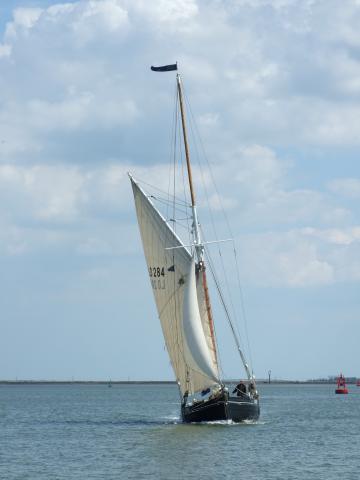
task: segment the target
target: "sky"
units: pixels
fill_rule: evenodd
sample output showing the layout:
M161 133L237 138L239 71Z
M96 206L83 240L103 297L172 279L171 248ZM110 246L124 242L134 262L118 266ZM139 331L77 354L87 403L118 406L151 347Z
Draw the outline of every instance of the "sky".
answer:
M343 372L347 376L360 376L358 340L360 336L360 169L359 162L360 128L360 0L105 0L71 1L10 0L1 3L0 10L0 379L157 380L173 379L147 275L127 171L158 185L167 183L175 74L153 74L149 66L178 62L192 109L237 246L254 372L258 378L265 378L270 370L274 379L303 379L325 377ZM221 342L224 375L228 378L243 376L238 357L231 352L231 340L214 298L216 328ZM215 213L219 199L211 197Z

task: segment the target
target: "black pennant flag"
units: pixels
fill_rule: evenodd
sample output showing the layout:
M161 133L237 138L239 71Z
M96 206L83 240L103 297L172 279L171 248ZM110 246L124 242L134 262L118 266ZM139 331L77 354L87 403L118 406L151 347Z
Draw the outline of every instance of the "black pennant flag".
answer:
M157 72L164 72L177 70L177 63L174 64L157 67L151 66L151 70Z
M174 272L175 270L175 265L171 265L173 266L170 266L167 270L170 272Z

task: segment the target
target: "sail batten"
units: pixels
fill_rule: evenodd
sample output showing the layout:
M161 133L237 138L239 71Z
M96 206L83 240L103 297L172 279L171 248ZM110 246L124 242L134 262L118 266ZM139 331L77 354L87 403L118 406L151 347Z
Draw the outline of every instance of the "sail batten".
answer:
M151 284L170 360L182 393L188 392L193 393L204 390L210 386L220 383L216 358L209 338L209 329L206 316L200 313L203 309L203 298L199 294L203 289L201 275L195 275L195 268L192 256L176 233L172 230L164 218L134 179L130 176L133 190L139 227ZM191 298L191 308L195 315L196 330L195 341L193 333L184 327L184 307L189 314L189 294Z

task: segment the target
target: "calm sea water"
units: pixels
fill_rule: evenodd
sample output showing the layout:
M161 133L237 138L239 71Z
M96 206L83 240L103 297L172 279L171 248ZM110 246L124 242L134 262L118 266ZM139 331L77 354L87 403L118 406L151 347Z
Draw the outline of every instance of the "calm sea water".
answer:
M260 385L262 407L261 420L254 424L241 425L227 424L182 425L179 421L179 401L176 387L171 385L152 386L136 385L114 385L111 389L104 385L39 385L35 386L0 386L0 478L5 480L50 479L229 479L322 479L327 480L343 478L349 480L360 479L360 387L350 386L349 396L334 395L334 386L300 385Z

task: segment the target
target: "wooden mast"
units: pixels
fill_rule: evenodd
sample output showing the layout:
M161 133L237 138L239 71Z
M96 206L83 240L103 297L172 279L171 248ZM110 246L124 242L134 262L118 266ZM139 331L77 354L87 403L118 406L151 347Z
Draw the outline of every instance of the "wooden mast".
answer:
M197 253L199 264L199 270L201 270L206 308L208 317L213 349L216 361L217 363L217 351L216 347L214 325L212 311L207 284L205 264L203 260L204 252L204 247L201 241L195 201L195 193L193 185L189 150L186 129L184 105L183 104L183 98L180 75L177 73L177 84L180 108L184 143L188 176L191 198L191 202L193 217L193 225L195 241L195 248Z
M195 196L192 179L192 174L190 160L189 150L186 129L185 116L182 91L180 76L181 75L177 74L177 83L179 100L180 106L182 125L184 143L186 159L188 175L189 184L191 197L191 202L193 208L195 205Z

